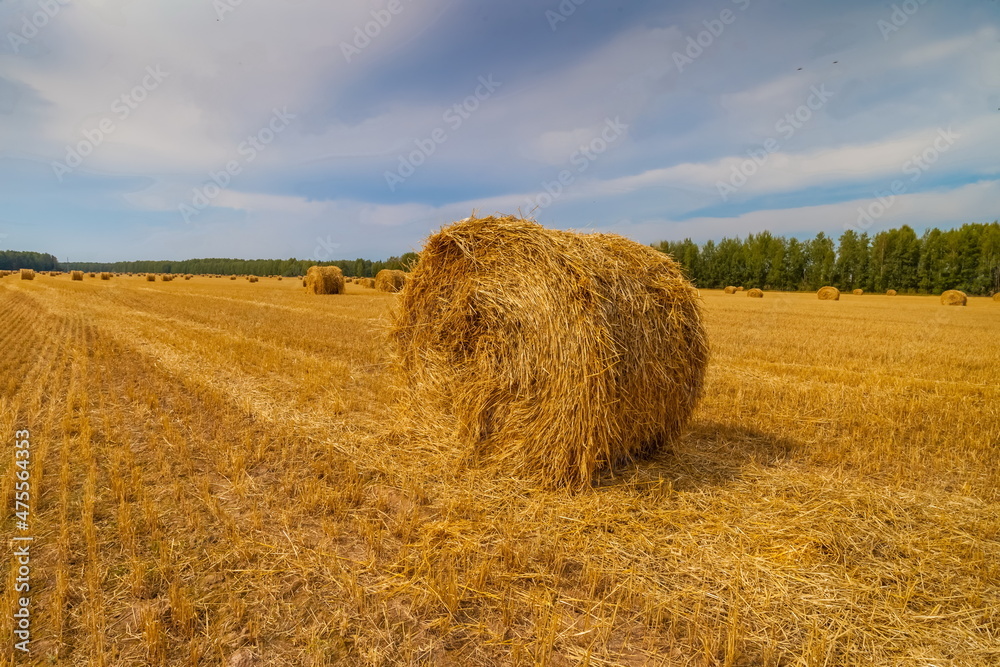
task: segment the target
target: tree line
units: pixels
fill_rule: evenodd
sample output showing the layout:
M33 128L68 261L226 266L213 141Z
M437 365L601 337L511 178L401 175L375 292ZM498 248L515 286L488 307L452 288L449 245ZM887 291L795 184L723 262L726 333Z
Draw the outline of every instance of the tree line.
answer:
M38 271L46 271L61 270L59 263L56 257L50 254L36 252L26 251L0 250L0 270L17 270L22 268L31 269Z
M810 240L786 239L767 232L697 244L688 239L677 242L665 241L652 246L675 257L687 275L698 287L721 288L731 285L790 291L803 290L812 291L829 284L843 290L862 289L879 293L893 288L900 293L937 294L949 289L957 289L972 295L988 295L1000 291L1000 222L986 224L972 223L950 230L928 229L920 237L907 225L872 235L846 230L837 241L821 232Z
M177 261L129 261L105 263L91 262L69 262L60 264L61 270L81 270L87 272L150 273L248 275L268 276L275 275L290 277L304 275L308 268L313 265L338 266L347 277L374 277L381 269L397 269L408 270L418 255L411 252L398 257L391 257L383 262L363 259L321 262L292 258L284 260L254 259L250 260L223 258L208 258Z

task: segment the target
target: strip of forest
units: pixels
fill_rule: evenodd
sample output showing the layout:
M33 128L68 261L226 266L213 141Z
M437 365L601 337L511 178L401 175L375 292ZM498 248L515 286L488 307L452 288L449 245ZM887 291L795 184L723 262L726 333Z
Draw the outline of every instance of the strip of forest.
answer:
M856 289L877 292L893 289L900 293L937 294L950 289L960 290L970 295L988 295L1000 291L1000 225L997 221L987 224L966 224L950 230L929 229L919 236L908 225L871 235L847 229L837 241L822 232L807 241L775 236L768 232L701 244L686 239L678 242L667 241L654 245L680 262L689 278L702 288L723 288L729 285L788 291L813 291L828 284L848 291Z

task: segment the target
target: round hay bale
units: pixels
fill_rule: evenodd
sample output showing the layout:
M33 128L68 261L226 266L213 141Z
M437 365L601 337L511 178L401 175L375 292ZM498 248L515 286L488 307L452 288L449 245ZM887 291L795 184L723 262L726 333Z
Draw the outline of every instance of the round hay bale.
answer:
M757 288L753 288L747 291L747 296L751 298L764 298L764 292Z
M304 281L305 286L311 293L324 295L333 294L342 294L346 291L344 278L341 269L336 266L313 266L308 269Z
M278 281L282 281L282 276L278 276L277 279Z
M840 299L840 290L831 286L823 286L817 293L819 300L833 300L835 301Z
M90 278L95 278L96 276L96 274L94 273L89 273L88 276Z
M231 275L230 278L230 280L236 280L237 278L237 276L235 275Z
M886 293L887 296L895 296L897 295L897 291L893 289L889 289Z
M737 286L737 292L741 292L744 291L744 287L743 286L739 286L738 288Z
M728 286L724 288L724 293L727 294L734 294L738 291L736 286Z
M20 269L20 280L33 280L35 276L35 272L30 269Z
M174 276L169 274L161 274L160 278L162 282L169 282L173 280Z
M397 307L391 334L400 367L407 377L404 412L419 428L445 424L464 452L502 467L505 474L524 475L549 486L586 487L596 471L666 446L676 438L690 416L702 388L708 350L696 291L670 256L614 234L582 234L546 229L534 222L510 217L466 218L429 237Z
M156 280L156 275L151 273L150 274L146 274L146 281L149 282L155 282Z
M406 283L406 273L400 270L395 270L383 269L376 274L375 281L375 288L380 291L393 293L401 291Z
M948 290L943 292L940 298L942 305L955 306L967 306L967 298L966 294L958 290Z
M110 280L112 276L113 275L109 272L102 272L100 275L100 280Z
M193 277L190 275L185 275L184 278L184 280L189 280Z
M998 293L993 294L992 298L994 302L995 301L1000 302L1000 292L996 292Z
M375 279L373 278L367 278L365 279L364 280L364 286L367 288L374 289L376 285L375 284Z
M852 292L853 295L862 295L864 294L864 290L860 289L854 289Z
M260 279L256 276L249 276L248 279L250 283L257 283L259 280Z
M77 271L75 270L70 272L70 276L72 281L83 281L84 275L82 271Z

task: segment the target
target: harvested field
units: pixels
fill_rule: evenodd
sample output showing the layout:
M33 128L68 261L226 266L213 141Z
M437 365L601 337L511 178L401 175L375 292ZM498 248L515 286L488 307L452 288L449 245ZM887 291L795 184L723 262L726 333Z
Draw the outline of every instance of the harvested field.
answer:
M1000 325L1000 310L989 297L969 297L966 308L941 308L939 296L869 296L828 305L811 293L768 292L765 300L727 298L721 290L702 290L704 322L712 349L702 400L675 446L601 475L583 491L552 489L470 462L462 452L399 423L389 347L383 337L396 296L351 283L339 298L317 299L294 281L92 281L0 280L0 306L11 324L0 333L0 508L4 535L14 533L14 431L30 429L32 460L32 655L16 664L501 665L995 665L1000 655L1000 463L1000 350L988 344ZM0 598L12 610L14 561L7 550L0 564ZM0 614L0 637L11 638L13 617ZM0 661L11 665L15 649L5 640Z

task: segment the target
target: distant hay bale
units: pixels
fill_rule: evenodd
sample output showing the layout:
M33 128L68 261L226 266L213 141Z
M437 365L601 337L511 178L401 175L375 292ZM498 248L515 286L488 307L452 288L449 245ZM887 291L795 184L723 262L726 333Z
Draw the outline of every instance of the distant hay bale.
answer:
M282 276L278 276L277 279L279 281L281 281L282 280Z
M256 276L249 276L248 279L250 283L257 283L259 280L260 279Z
M401 291L404 287L406 283L406 276L405 272L398 270L383 269L376 274L375 281L375 288L380 291L393 293Z
M156 278L156 274L148 273L150 274L146 274L146 280L149 282L155 282Z
M304 281L304 285L311 293L325 295L345 293L345 282L340 268L336 266L313 266L308 269Z
M701 391L708 350L696 291L670 256L613 234L582 234L546 229L534 222L510 217L466 218L429 237L396 310L391 335L407 389L403 412L419 427L442 424L473 457L501 466L505 474L528 476L548 486L586 487L596 471L666 446L675 440L690 416Z
M184 280L189 280L193 277L190 275L185 275L184 278Z
M375 279L373 278L365 278L364 281L364 286L367 288L374 289L376 285L375 284Z
M897 295L897 291L893 289L889 289L886 293L887 296L895 296Z
M162 282L169 282L173 280L175 276L168 274L161 274L160 278Z
M726 294L734 294L738 291L736 286L726 286L724 290L725 295Z
M852 292L853 295L862 295L864 294L864 290L862 289L854 289Z
M737 292L740 292L744 291L744 287L742 286L738 286L737 288Z
M230 278L230 280L236 280L237 278L237 276L235 275L231 275Z
M747 291L747 296L751 298L764 298L764 293L761 289L753 288Z
M1000 292L996 292L998 293L993 294L992 299L995 301L1000 302Z
M833 300L835 301L840 299L840 290L831 286L823 286L817 293L819 300Z
M958 290L947 290L941 294L941 304L951 306L967 306L967 298L966 294Z
M77 271L75 270L70 272L70 276L72 281L83 281L84 275L82 271Z
M93 273L89 273L88 276L90 278L95 278L96 276L96 274L92 272Z
M20 269L20 280L33 280L35 276L35 272L30 269Z
M112 276L113 275L109 272L101 272L100 276L100 280L110 280Z

